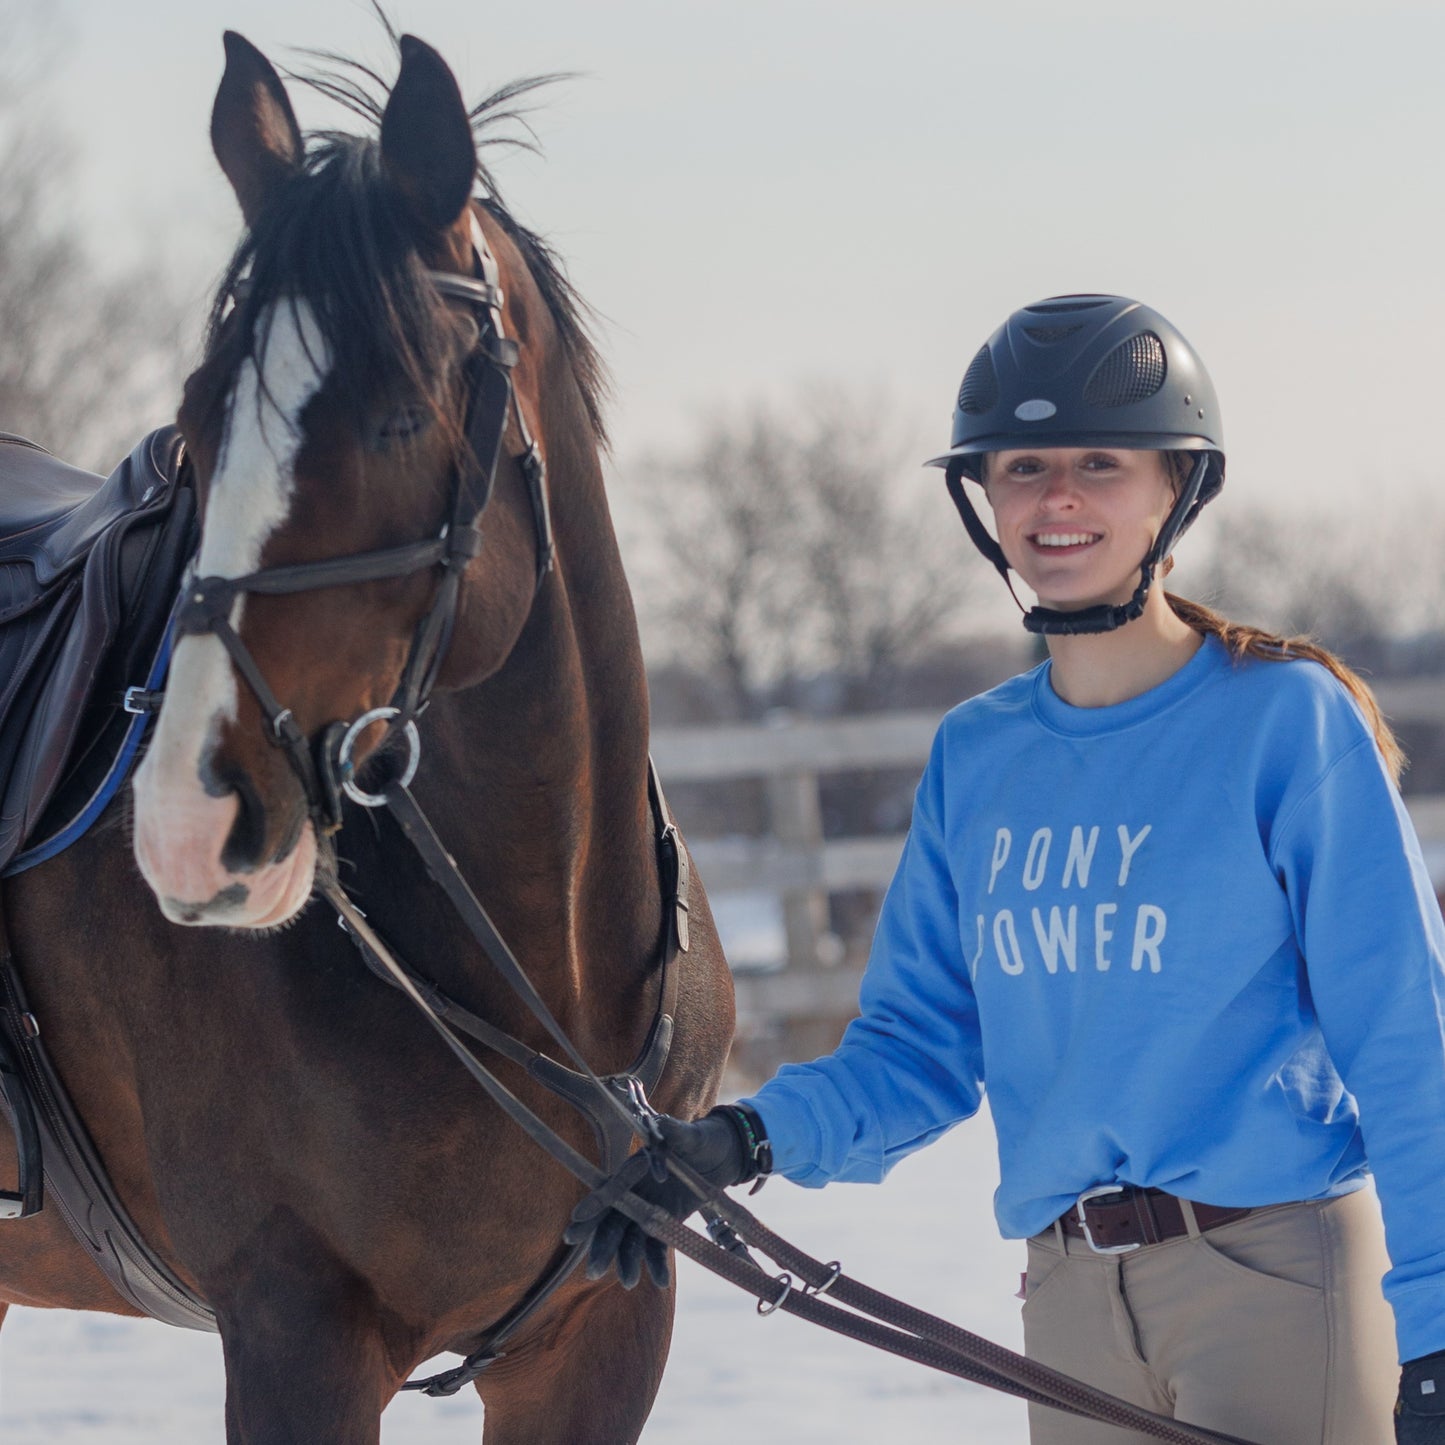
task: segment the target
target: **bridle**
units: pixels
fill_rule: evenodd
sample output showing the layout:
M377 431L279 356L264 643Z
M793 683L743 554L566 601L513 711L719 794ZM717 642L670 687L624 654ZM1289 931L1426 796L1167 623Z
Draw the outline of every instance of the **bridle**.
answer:
M425 274L443 299L462 303L478 312L479 340L462 367L467 396L465 447L453 470L448 505L439 533L428 540L313 562L264 568L239 577L207 576L188 581L175 622L175 637L213 635L220 641L259 704L270 743L281 748L301 784L319 841L340 829L342 792L366 806L379 806L382 795L363 791L356 783L352 752L361 735L374 723L388 722L387 734L377 752L400 734L410 750L401 772L408 783L418 764L419 737L414 720L426 706L454 630L462 578L482 545L481 519L492 497L508 415L512 417L523 449L515 458L529 493L536 533L537 562L533 601L553 567L555 551L542 456L518 403L512 375L520 349L505 333L498 266L474 212L471 216L472 276L430 270ZM406 662L392 702L348 722L330 723L313 748L291 712L277 697L229 619L235 602L244 595L283 595L403 577L434 567L441 569L435 596L413 633ZM246 279L232 287L233 303L245 300Z

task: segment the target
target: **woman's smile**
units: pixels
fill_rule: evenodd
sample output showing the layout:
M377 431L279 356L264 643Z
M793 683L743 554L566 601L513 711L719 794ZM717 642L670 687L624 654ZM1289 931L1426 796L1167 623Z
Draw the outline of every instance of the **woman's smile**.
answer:
M1077 532L1045 531L1030 535L1028 539L1033 546L1048 554L1055 555L1065 552L1076 552L1088 548L1101 539L1102 534L1090 532Z

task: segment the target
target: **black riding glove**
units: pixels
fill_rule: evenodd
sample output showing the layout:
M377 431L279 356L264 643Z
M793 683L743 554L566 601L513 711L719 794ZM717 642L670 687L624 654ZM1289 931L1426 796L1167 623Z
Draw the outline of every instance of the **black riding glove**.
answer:
M1402 1371L1400 1391L1395 1408L1395 1434L1397 1445L1445 1445L1445 1350L1404 1363Z
M688 1122L663 1114L656 1122L668 1149L711 1184L727 1188L771 1171L771 1153L761 1121L754 1111L744 1106L720 1105L698 1121ZM666 1287L670 1280L667 1244L649 1235L622 1212L600 1204L592 1195L579 1204L563 1237L569 1245L588 1241L587 1276L598 1280L615 1265L621 1285L631 1290L638 1282L644 1265L656 1286ZM638 1174L632 1190L682 1221L700 1205L692 1189L672 1176L659 1180L635 1163L645 1157L638 1153L624 1167Z

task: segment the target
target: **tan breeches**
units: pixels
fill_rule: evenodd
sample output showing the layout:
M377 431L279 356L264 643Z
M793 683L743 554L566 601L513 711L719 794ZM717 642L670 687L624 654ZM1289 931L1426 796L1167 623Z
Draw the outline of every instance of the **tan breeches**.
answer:
M1218 1228L1115 1256L1101 1256L1055 1229L1030 1240L1024 1323L1027 1355L1161 1414L1267 1445L1389 1445L1393 1441L1392 1410L1398 1379L1392 1315L1381 1294L1380 1279L1389 1266L1377 1202L1370 1190L1333 1200L1272 1207ZM1031 1405L1029 1412L1031 1445L1146 1445L1147 1437Z

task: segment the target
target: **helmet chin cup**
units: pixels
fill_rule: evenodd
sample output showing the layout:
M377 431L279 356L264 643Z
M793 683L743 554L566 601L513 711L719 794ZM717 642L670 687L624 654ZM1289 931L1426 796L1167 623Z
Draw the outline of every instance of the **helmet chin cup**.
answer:
M1141 570L1141 580L1129 602L1121 605L1098 604L1076 610L1058 610L1036 605L1024 612L1023 625L1030 633L1045 635L1079 635L1098 634L1113 631L1142 615L1145 609L1148 593L1153 580L1153 568L1147 561Z

